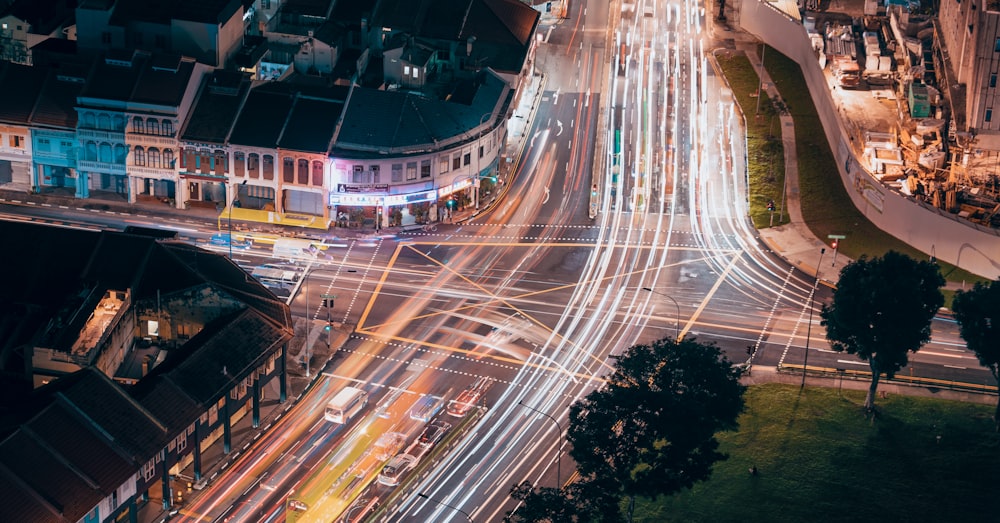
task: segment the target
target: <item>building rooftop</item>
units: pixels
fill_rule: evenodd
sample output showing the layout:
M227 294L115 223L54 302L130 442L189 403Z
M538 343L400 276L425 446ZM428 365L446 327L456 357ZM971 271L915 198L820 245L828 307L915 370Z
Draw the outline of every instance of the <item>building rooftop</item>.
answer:
M7 123L28 124L32 108L35 104L41 87L45 80L46 70L8 62L0 62L0 92L4 93L0 98L0 120Z
M250 89L251 82L247 74L233 71L217 70L204 77L192 109L180 135L182 140L191 142L214 143L225 143L232 131L241 107L246 99Z
M275 82L271 82L255 87L251 90L243 107L230 137L230 142L235 145L275 148L279 137L292 104L294 94L288 86Z

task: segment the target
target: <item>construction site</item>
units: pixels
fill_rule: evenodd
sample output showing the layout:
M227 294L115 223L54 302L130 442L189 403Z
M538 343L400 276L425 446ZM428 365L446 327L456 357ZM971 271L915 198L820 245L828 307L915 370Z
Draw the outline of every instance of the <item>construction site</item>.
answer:
M1000 147L990 149L974 136L954 130L951 107L962 103L943 96L948 90L939 85L941 64L936 59L932 19L911 6L895 4L885 6L870 0L857 15L823 12L806 12L803 21L817 58L828 79L828 84L849 134L851 146L864 167L886 187L981 226L1000 228Z

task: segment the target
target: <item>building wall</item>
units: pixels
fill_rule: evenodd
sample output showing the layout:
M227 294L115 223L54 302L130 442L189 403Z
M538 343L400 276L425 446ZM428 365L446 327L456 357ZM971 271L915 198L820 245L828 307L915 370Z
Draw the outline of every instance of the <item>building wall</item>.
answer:
M17 190L28 190L32 187L31 174L32 156L33 150L30 138L31 134L30 128L18 125L0 124L0 187Z

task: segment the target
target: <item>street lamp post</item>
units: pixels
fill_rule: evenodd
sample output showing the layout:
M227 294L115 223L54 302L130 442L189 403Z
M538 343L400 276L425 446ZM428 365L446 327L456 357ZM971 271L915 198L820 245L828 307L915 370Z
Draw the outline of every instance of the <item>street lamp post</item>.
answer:
M519 400L518 405L519 405L535 412L547 418L555 424L558 430L557 437L557 488L561 488L561 474L562 444L562 434L563 432L560 424L554 417L540 410L523 403L523 402Z
M817 268L813 287L810 295L808 304L809 308L809 320L807 324L807 337L805 345L805 351L801 384L800 389L804 388L805 383L808 358L808 353L811 335L811 326L816 292L820 278L820 268L822 264L822 259L825 252L825 248L821 248L821 251L819 261Z
M474 523L470 515L465 511L451 505L440 501L430 497L424 493L418 493L418 497L440 505L458 512L464 515L470 523Z
M675 322L675 339L679 339L680 329L679 331L680 310L678 302L670 296L664 293L656 291L648 287L643 287L642 290L670 299L674 304L676 308L677 312Z

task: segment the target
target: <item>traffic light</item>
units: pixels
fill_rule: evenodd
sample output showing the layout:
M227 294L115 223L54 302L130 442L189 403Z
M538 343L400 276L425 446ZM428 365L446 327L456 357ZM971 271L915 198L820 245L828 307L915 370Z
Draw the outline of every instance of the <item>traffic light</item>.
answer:
M840 240L835 239L832 241L832 245L831 245L834 250L836 250L838 246L838 241Z
M447 202L447 206L450 210L454 210L456 205L456 201L454 198L450 198Z
M322 305L324 308L328 308L330 306L329 301L328 299L323 299L322 301Z
M773 199L768 201L767 206L767 210L773 213L776 209L776 207Z

